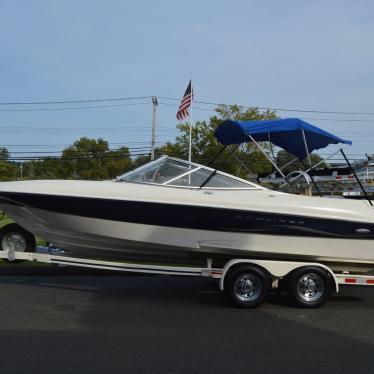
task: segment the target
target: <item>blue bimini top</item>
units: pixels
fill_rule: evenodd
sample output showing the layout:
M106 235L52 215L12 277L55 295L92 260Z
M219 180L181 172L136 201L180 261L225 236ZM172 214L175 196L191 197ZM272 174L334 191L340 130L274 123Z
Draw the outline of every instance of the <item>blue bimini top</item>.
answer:
M253 121L238 121L228 120L222 123L215 131L215 136L219 142L224 145L239 144L252 141L249 135L256 141L269 141L288 152L292 154L301 160L305 159L309 154L315 150L326 147L330 144L335 144L342 143L352 145L351 141L342 139L330 133L297 118L287 118L283 119L277 119ZM304 131L308 152L305 147L302 131Z

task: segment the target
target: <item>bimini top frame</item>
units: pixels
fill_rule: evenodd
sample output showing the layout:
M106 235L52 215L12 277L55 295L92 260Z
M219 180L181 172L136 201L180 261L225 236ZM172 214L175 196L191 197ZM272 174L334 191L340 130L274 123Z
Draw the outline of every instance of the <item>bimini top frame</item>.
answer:
M238 145L247 142L253 143L265 156L285 180L285 184L289 183L281 169L269 155L265 151L258 142L267 141L283 149L296 157L290 164L298 159L302 161L307 159L309 163L308 173L320 164L312 165L310 158L310 154L315 150L324 148L331 144L340 144L352 145L351 141L343 139L337 136L297 118L286 118L282 119L277 119L254 121L238 121L228 120L223 122L215 131L215 136L219 142L225 146L232 145ZM346 156L342 148L337 152L334 155L340 151L355 177L369 203L372 204L363 186L359 180L352 166ZM309 177L319 193L318 187L310 174ZM298 179L302 174L293 177L291 181Z

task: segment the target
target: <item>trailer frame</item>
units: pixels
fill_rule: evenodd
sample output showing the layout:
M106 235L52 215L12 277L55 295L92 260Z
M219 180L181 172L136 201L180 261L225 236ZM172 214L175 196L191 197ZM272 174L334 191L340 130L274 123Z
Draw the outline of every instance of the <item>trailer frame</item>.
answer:
M0 258L5 259L11 262L20 260L36 262L48 264L54 264L58 266L70 266L131 273L202 277L217 279L219 283L219 291L225 291L227 278L231 274L233 270L247 266L253 266L263 270L268 274L271 281L271 288L275 289L279 288L280 283L296 270L306 268L318 268L323 270L328 274L331 279L333 291L339 292L339 285L355 285L374 286L374 275L351 274L347 272L336 273L328 266L318 262L310 262L275 260L266 260L254 258L234 258L230 260L222 267L212 267L213 261L210 257L206 259L206 266L202 267L198 267L181 265L163 265L146 263L98 260L75 257L64 254L62 250L57 249L54 247L48 247L38 246L35 252L16 252L15 250L5 251L0 251Z

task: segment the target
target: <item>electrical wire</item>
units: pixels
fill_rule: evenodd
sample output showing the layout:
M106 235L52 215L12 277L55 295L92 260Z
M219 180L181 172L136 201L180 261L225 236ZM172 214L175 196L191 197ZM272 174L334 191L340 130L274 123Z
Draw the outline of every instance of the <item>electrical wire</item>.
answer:
M0 102L0 106L11 106L44 105L77 104L88 103L115 102L122 101L139 100L150 99L154 96L159 99L179 102L182 98L176 98L161 96L150 95L146 96L126 97L94 99L68 100L57 100L35 101L13 102L15 101ZM222 103L216 102L195 100L194 103L206 105L220 106L221 105L235 105L242 108L251 108L256 107L259 109L280 112L311 113L347 115L374 115L374 112L337 111L327 110L305 109L300 109L277 107L266 107L254 105L242 105ZM92 109L108 107L126 106L123 104L119 105L74 107L56 108L19 109L0 109L0 111L29 111L52 110ZM195 108L199 110L211 110L206 108ZM134 103L134 105L141 105L145 103ZM162 105L169 105L166 103L162 103ZM150 102L146 102L148 105Z
M211 109L207 108L202 108L194 106L193 105L193 110L207 111L212 112L216 111L216 109L214 108ZM165 106L175 107L179 107L179 105L167 103L159 102L158 105Z
M255 107L262 110L290 112L305 113L313 113L328 114L351 115L374 115L374 112L359 112L337 111L326 111L311 109L306 110L300 109L296 109L276 107L272 108L273 107L265 107L254 105L244 105L230 104L213 102L194 100L194 103L218 106L223 105L232 106L234 105L243 108L253 108ZM167 97L158 96L159 99L169 100L176 101L180 101L180 99Z
M12 151L11 154L60 154L64 151L63 150L61 151ZM142 148L133 148L131 149L127 148L128 150L137 152L142 151L140 152L146 151L150 151L151 149L151 147L146 147ZM121 149L109 149L108 151L104 151L104 153L111 152L117 152L123 150ZM73 149L76 155L83 154L85 153L82 151L77 151Z
M75 110L95 109L108 108L113 108L122 107L133 106L144 105L148 105L151 103L147 102L141 102L139 103L121 104L109 105L89 106L85 106L54 108L47 108L25 109L0 109L0 112L25 112L44 111L54 111Z
M369 123L374 122L374 118L372 119L356 119L352 118L348 119L334 118L325 118L305 117L301 117L301 119L306 120L324 121L343 122L364 122L362 123L371 122ZM216 112L216 108L204 108L193 106L193 110ZM159 102L159 105L163 106L180 107L178 106L180 105L167 103ZM247 106L238 106L240 107L251 108L253 107ZM229 104L224 104L227 105L231 105ZM258 109L262 109L264 108L260 108ZM334 113L337 114L337 112Z
M136 100L145 99L149 99L153 97L151 96L139 96L137 97L127 97L113 98L91 99L72 100L58 101L37 101L15 102L0 102L0 105L8 106L9 105L39 105L62 104L66 104L87 103L104 102L121 101Z
M21 156L15 157L11 156L5 159L2 159L2 161L15 161L19 160L24 161L33 160L37 161L39 160L41 161L46 159L71 160L80 160L103 159L123 159L124 155L101 155L79 156L61 156L63 155L57 156L47 156ZM129 153L124 156L128 157L141 156L149 156L151 152L141 152L139 153Z
M0 145L0 148L9 147L20 148L18 147L27 148L56 148L61 149L61 147L67 148L73 146L73 144L54 144L50 145L46 144L42 144L32 145L23 144L21 145ZM139 147L134 147L129 144L131 143L108 143L109 147L110 146L114 145L121 146L131 149L135 149ZM150 144L150 142L133 142L130 144ZM165 143L163 142L157 142L154 144L158 145L162 145Z

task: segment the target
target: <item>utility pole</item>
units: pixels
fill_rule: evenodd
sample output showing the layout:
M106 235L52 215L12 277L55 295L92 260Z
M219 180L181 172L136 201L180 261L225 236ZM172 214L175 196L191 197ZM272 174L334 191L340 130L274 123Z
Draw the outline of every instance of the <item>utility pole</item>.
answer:
M152 128L151 150L151 160L154 160L155 154L155 149L156 131L156 111L158 103L156 95L152 97L153 109Z

